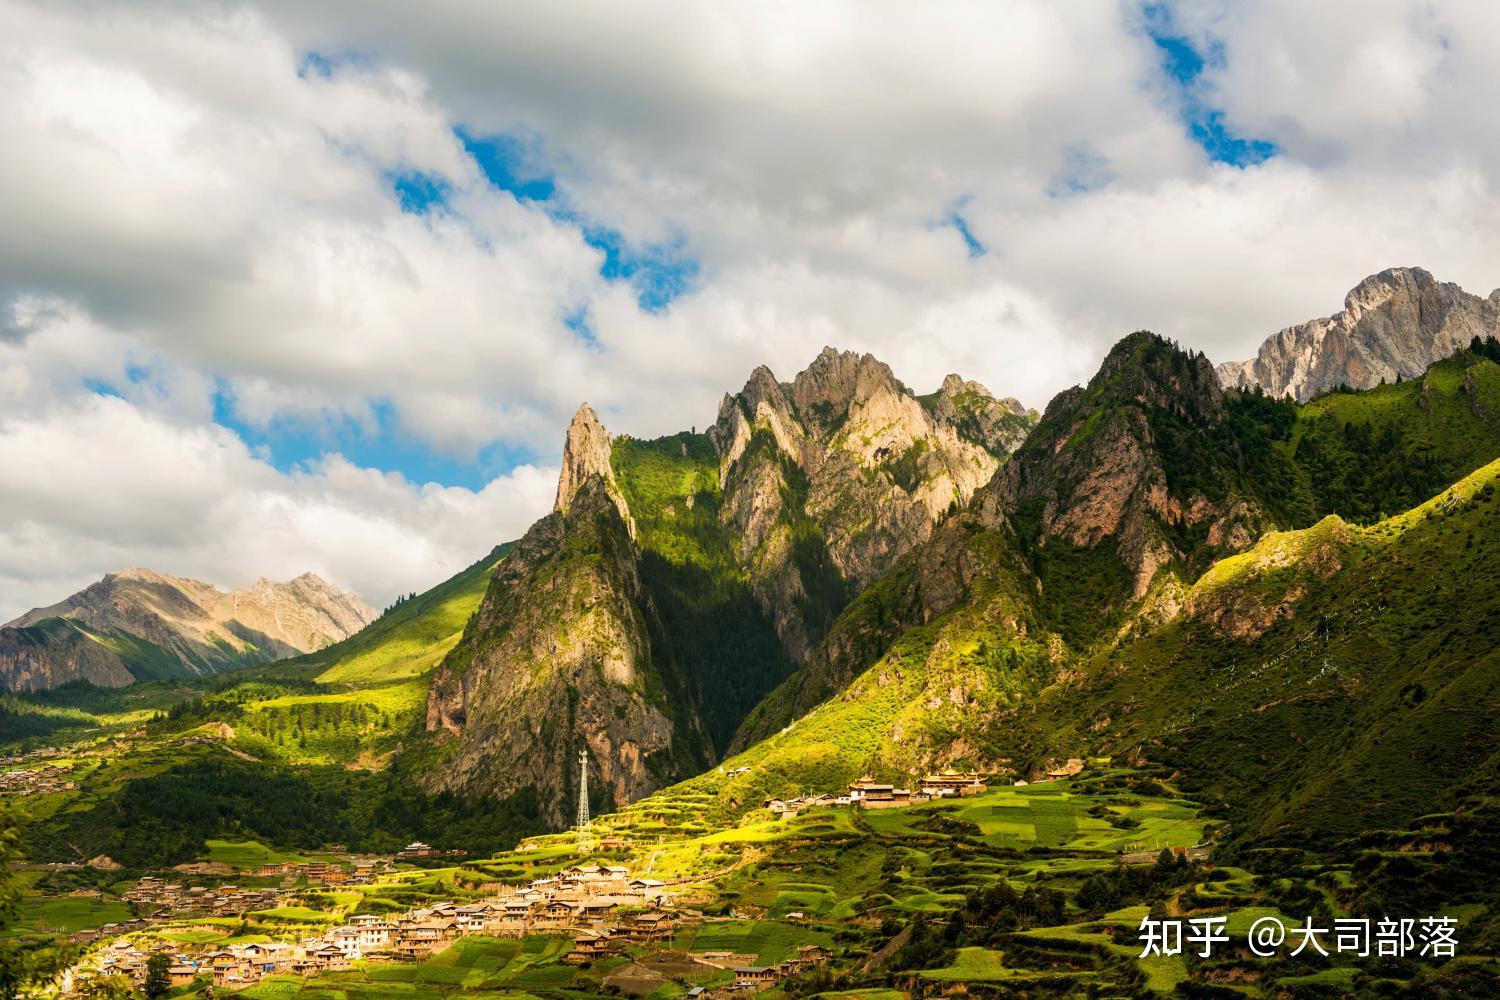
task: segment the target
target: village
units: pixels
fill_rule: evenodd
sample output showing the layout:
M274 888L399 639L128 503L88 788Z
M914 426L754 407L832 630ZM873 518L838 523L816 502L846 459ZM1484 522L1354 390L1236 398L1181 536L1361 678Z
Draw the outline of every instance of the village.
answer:
M39 767L15 769L0 772L0 795L25 796L72 790L77 786L67 776L72 768L53 764L46 764Z
M393 856L264 863L238 872L246 878L278 880L278 886L190 885L160 876L143 876L123 895L144 917L73 934L74 942L94 949L64 977L65 992L79 994L100 977L120 976L141 983L152 954L165 953L171 961L169 973L173 986L204 980L221 990L241 990L269 976L308 976L351 969L357 963L412 962L432 956L466 937L522 938L535 936L567 939L570 946L561 961L575 966L669 948L681 930L716 918L677 905L668 883L611 863L579 863L519 885L498 884L487 899L431 903L397 913L359 913L296 939L186 945L161 935L163 931L212 931L214 923L190 924L193 919L249 918L304 901L308 891L353 888L400 877L397 862L442 857L452 853L415 841ZM814 808L894 809L949 798L966 798L986 793L994 776L945 771L924 776L909 789L863 776L836 794L764 799L763 808L785 821ZM758 964L756 955L709 949L679 956L688 968L729 974L713 992L727 995L766 989L831 957L827 947L801 942L789 956L775 965ZM1084 763L1074 758L1059 766L1033 769L1028 780L1005 781L1015 786L1059 780L1078 774ZM226 875L225 866L206 862L177 867L180 874ZM612 846L608 837L589 845L605 851Z
M856 805L865 809L886 809L907 807L950 797L969 797L984 793L989 787L985 776L972 772L945 771L924 776L914 790L876 781L868 774L849 784L844 792L806 797L783 798L767 797L761 805L773 814L790 819L810 808L844 807ZM1071 758L1061 766L1034 769L1030 779L1018 779L1010 783L1015 787L1064 779L1080 773L1085 765L1081 758ZM747 772L750 768L739 768L727 773L735 775Z
M152 955L160 951L171 958L169 974L174 987L208 976L216 988L237 990L269 976L289 973L304 976L349 969L357 962L419 961L468 936L510 937L545 936L571 938L572 948L563 961L578 965L624 953L628 948L666 944L684 923L702 922L702 913L678 911L663 881L634 875L621 864L579 864L519 886L504 886L491 898L467 903L445 902L393 914L357 914L344 923L294 941L255 942L225 946L186 946L164 940L152 947L142 932L161 919L248 913L276 906L283 898L278 889L241 890L229 885L185 888L156 877L143 878L126 894L129 900L159 906L152 920L113 924L74 938L83 944L111 939L64 976L64 993L79 994L99 977L120 976L140 983ZM758 990L829 958L827 949L808 944L777 966L754 965L755 956L711 951L690 954L689 960L706 968L732 972L730 991ZM314 863L294 867L310 878L330 874Z

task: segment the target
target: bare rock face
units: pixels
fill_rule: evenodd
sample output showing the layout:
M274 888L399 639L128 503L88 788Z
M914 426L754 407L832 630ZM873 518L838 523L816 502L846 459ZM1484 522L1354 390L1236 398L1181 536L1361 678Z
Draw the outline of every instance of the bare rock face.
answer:
M1173 540L1171 528L1201 529L1214 549L1235 549L1256 538L1265 520L1253 504L1228 492L1210 497L1200 489L1173 488L1165 466L1159 428L1165 424L1204 433L1224 420L1224 395L1212 368L1204 356L1185 353L1149 333L1138 333L1118 343L1087 387L1069 390L1054 399L1034 436L997 477L985 504L995 519L1027 513L1037 518L1040 545L1053 538L1084 549L1110 541L1131 574L1135 597L1144 596L1161 567L1188 557Z
M618 804L631 802L707 763L706 741L692 713L674 721L673 702L680 704L680 680L665 670L652 649L653 611L639 575L637 558L626 522L600 473L593 471L571 483L566 505L536 523L501 565L462 639L433 676L428 699L427 729L448 732L445 763L425 776L428 791L455 790L501 798L534 789L544 818L557 827L567 822L576 795L577 751L587 748L593 767L590 779Z
M200 675L318 650L356 633L376 617L375 612L356 596L307 573L282 584L262 578L249 588L225 592L203 582L139 568L113 573L62 602L24 614L0 630L0 686L12 690L39 690L82 678L102 686L119 686L150 677Z
M930 534L934 524L985 484L1036 419L1013 400L996 400L983 386L951 376L935 396L920 400L874 357L826 348L810 366L785 385L763 366L755 371L740 394L725 396L710 434L719 453L725 522L759 599L794 658L804 661L850 593L869 585Z
M956 374L949 374L936 394L932 397L931 412L934 420L997 456L1008 456L1021 446L1041 415L1034 410L1026 408L1014 398L995 399L981 383L964 379Z
M554 510L566 513L577 493L590 478L597 476L606 492L625 521L633 538L635 533L635 526L615 479L611 461L611 438L592 408L584 402L569 423L565 440Z
M1358 390L1423 374L1429 365L1468 345L1473 337L1500 336L1500 289L1486 299L1466 292L1456 284L1441 282L1421 268L1391 268L1365 279L1346 296L1344 309L1334 315L1289 327L1267 339L1252 360L1221 365L1218 370L1223 386L1237 388L1260 387L1273 396L1291 395L1302 402L1343 384Z

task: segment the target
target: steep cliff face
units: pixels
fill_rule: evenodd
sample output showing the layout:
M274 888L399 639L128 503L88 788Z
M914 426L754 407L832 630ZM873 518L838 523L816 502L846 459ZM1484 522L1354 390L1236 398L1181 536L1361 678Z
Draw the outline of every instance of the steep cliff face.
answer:
M1224 394L1206 357L1183 351L1144 331L1117 343L1086 388L1069 390L1054 399L1032 437L997 476L981 506L995 517L1016 518L1023 535L1042 549L1053 543L1090 551L1108 542L1130 573L1132 597L1143 597L1161 567L1191 560L1198 548L1219 552L1244 548L1269 522L1238 476L1238 443L1226 432L1227 415Z
M932 396L919 400L875 358L828 350L789 384L759 367L739 394L725 397L712 429L648 441L611 437L592 410L582 406L568 427L554 513L536 524L506 560L462 639L433 677L426 724L447 745L446 758L426 778L429 787L504 797L534 789L547 821L560 825L571 816L577 750L586 745L595 764L594 782L621 804L699 769L723 752L744 715L803 661L848 600L929 536L939 519L985 484L1036 416L954 375Z
M249 588L223 592L208 584L143 568L113 573L62 602L24 614L0 630L0 686L13 690L39 690L81 678L102 686L121 686L136 680L209 673L318 650L354 634L375 618L375 613L357 597L309 573L284 583L261 579Z
M1472 338L1500 335L1500 288L1485 299L1466 292L1456 284L1441 282L1420 267L1392 268L1365 279L1346 296L1344 309L1334 315L1289 327L1268 338L1252 360L1221 365L1218 373L1225 387L1248 388L1258 386L1275 397L1287 394L1302 402L1343 384L1357 390L1420 376L1431 364L1468 345Z
M967 502L1029 430L1036 417L1012 400L997 400L980 386L951 375L933 396L919 400L875 357L827 349L789 384L781 384L767 368L758 368L739 395L725 396L710 434L719 453L724 519L758 599L775 620L778 633L795 658L804 661L850 595L862 590L930 535L933 525L948 511Z
M444 761L425 777L430 791L457 790L507 797L531 788L545 819L556 826L566 822L576 791L577 751L587 748L593 767L591 778L613 803L630 802L707 763L706 743L695 715L684 710L680 682L666 667L652 641L654 611L642 583L630 533L602 474L592 470L570 488L566 506L536 523L500 566L458 646L448 655L431 681L427 729L449 733Z
M578 492L594 477L599 478L599 485L614 505L634 538L635 532L634 520L616 480L612 464L612 446L610 436L591 407L584 402L571 420L566 434L554 509L566 513Z

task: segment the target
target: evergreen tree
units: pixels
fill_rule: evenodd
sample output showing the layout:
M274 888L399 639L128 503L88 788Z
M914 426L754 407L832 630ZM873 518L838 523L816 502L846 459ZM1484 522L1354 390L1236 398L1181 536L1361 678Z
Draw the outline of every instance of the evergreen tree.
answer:
M143 990L148 997L158 997L165 994L171 987L169 971L171 964L171 959L166 953L156 952L147 961Z

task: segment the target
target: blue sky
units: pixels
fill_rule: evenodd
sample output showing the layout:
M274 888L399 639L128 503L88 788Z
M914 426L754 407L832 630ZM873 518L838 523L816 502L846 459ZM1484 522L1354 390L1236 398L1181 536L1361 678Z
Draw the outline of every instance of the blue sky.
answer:
M1191 139L1201 147L1211 160L1237 167L1252 166L1277 155L1275 143L1264 139L1236 134L1226 125L1224 110L1212 106L1204 90L1204 71L1214 64L1222 64L1224 53L1222 44L1214 40L1196 42L1178 29L1174 22L1172 10L1168 5L1150 3L1142 6L1147 34L1158 51L1163 74L1175 88L1183 122Z
M458 124L451 131L488 184L522 202L539 206L558 222L577 227L586 243L601 254L597 274L607 282L629 286L643 312L662 313L699 284L702 266L682 235L663 243L638 245L604 220L589 218L571 205L550 160L544 135L494 133ZM432 482L475 489L518 464L549 461L535 446L494 443L471 455L445 454L404 432L389 400L372 400L373 422L339 418L311 425L296 418L261 426L248 423L235 413L232 391L223 385L215 396L214 419L240 436L281 470L299 468L333 450L360 464L399 472L414 482ZM1173 96L1184 134L1212 161L1242 168L1264 162L1278 154L1273 142L1234 133L1226 124L1224 111L1211 105L1204 83L1205 69L1224 59L1222 45L1194 40L1176 27L1170 7L1153 3L1142 6L1145 35L1154 50L1160 81ZM1062 169L1049 180L1049 194L1073 196L1098 189L1115 179L1108 162L1083 136L1061 149ZM452 183L439 174L406 169L389 175L390 188L402 211L416 215L451 211ZM942 223L957 232L970 258L984 257L989 251L964 214L971 196L959 197ZM307 52L301 59L301 73L329 78L342 66L371 61L367 54ZM580 343L596 351L601 348L586 301L566 310L562 322Z
M228 584L313 569L379 602L434 583L528 526L550 504L564 425L585 400L613 431L649 437L711 422L721 397L762 363L789 379L827 344L876 354L918 392L957 372L1034 407L1088 376L1122 333L1148 327L1221 360L1243 359L1280 327L1330 313L1365 275L1410 263L1483 294L1500 282L1500 136L1486 113L1500 84L1500 38L1485 4L1371 0L1356 19L1328 5L1197 0L1190 4L953 3L937 18L929 6L874 0L811 17L780 5L456 0L446 4L279 5L240 0L233 18L161 0L119 7L106 31L74 7L0 1L0 70L12 84L0 90L0 215L0 593L19 606L51 602L110 569L139 564Z

